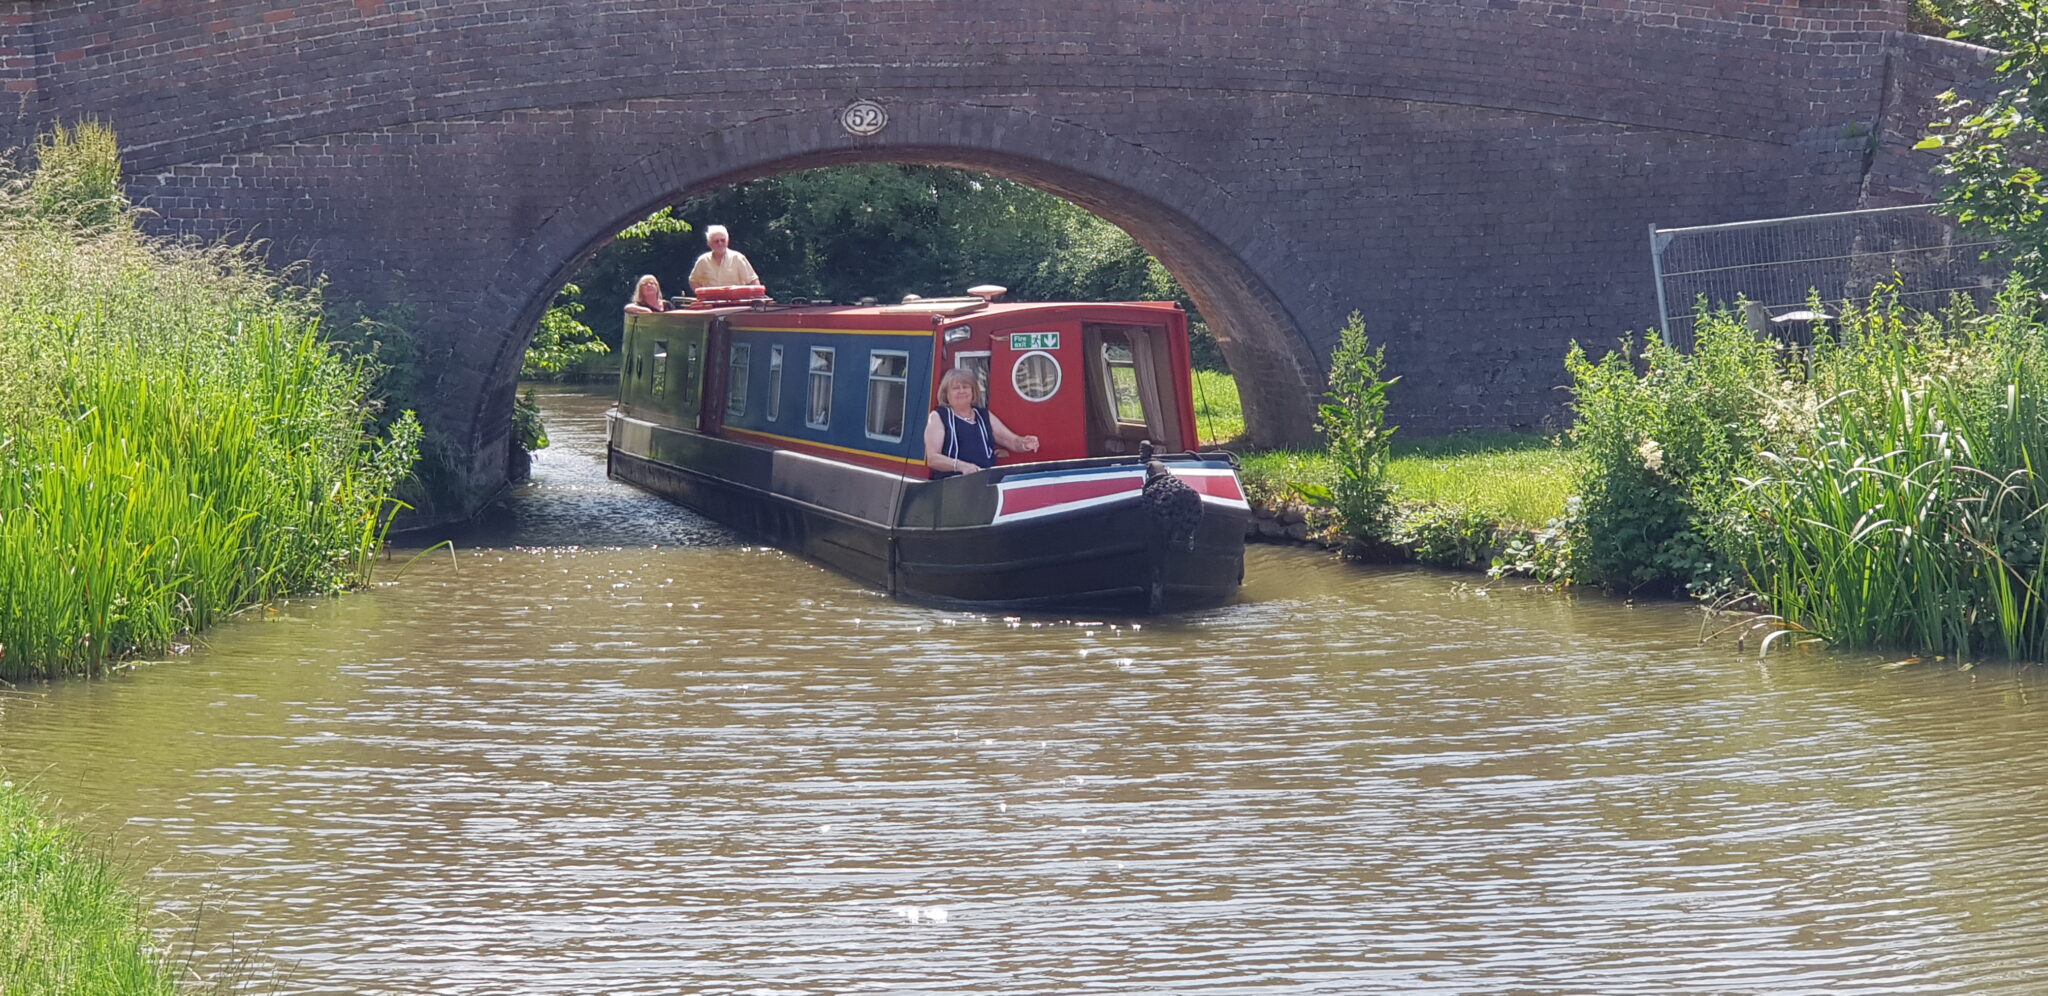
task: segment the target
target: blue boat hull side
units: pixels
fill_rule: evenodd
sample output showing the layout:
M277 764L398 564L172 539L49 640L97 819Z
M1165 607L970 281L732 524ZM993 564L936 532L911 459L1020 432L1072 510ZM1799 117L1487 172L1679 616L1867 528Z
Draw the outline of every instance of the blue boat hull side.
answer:
M1168 542L1163 528L1136 498L1073 513L990 525L991 487L973 476L938 482L917 481L835 461L619 418L614 421L610 473L876 588L919 602L982 608L1082 609L1101 612L1166 612L1213 606L1234 599L1242 578L1245 511L1205 502L1191 542ZM927 524L893 528L897 508L936 508L951 514L910 516Z

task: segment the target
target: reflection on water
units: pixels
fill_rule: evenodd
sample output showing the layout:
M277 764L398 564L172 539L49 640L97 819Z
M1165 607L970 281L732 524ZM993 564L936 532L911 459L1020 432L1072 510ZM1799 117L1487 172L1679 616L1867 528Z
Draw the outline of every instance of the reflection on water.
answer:
M460 547L651 547L685 545L701 547L737 545L739 539L714 523L608 478L605 465L607 397L580 390L539 387L534 390L543 407L550 446L535 453L531 481L511 487L479 520L449 537ZM422 543L423 537L407 536L400 542Z
M221 627L191 656L103 682L32 689L0 700L0 762L117 834L170 906L204 902L203 939L253 947L290 993L1069 993L1085 989L1161 993L2039 993L2048 982L2034 943L2048 923L2048 797L2028 763L2042 711L2032 673L1886 668L1864 659L1785 655L1767 662L1696 641L1698 618L1684 608L1508 590L1477 593L1452 574L1351 568L1299 550L1253 548L1243 603L1167 621L1007 619L905 606L602 479L599 403L547 397L556 443L495 525L356 596L297 604Z

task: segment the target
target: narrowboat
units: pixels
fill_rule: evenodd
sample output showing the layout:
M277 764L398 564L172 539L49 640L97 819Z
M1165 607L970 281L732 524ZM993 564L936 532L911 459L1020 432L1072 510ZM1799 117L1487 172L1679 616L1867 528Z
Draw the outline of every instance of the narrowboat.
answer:
M627 316L618 402L608 414L608 473L897 596L918 602L989 608L1155 613L1218 605L1234 598L1241 582L1247 507L1232 453L1198 451L1186 314L1174 303L1008 303L995 300L1001 288L976 288L977 296L854 306L698 299L671 311ZM982 403L1015 433L1040 437L1036 453L1004 454L990 470L936 480L925 465L924 432L939 378L952 368L968 368L982 386Z

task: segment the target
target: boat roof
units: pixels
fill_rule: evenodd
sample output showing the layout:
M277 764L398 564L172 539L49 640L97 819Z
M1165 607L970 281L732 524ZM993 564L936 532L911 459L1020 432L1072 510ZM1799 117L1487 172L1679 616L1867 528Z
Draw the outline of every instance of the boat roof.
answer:
M1169 301L1129 302L1010 302L986 303L977 298L942 298L876 305L757 305L749 304L687 309L684 313L724 316L738 326L768 325L788 327L903 329L921 331L960 320L1041 316L1050 321L1057 313L1079 309L1136 309L1142 311L1180 312L1179 304Z

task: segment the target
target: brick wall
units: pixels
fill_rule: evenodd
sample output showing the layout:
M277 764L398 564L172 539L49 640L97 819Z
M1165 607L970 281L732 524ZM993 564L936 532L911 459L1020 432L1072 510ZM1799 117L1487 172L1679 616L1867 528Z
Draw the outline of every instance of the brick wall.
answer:
M1871 165L1864 178L1863 206L1880 207L1929 201L1938 181L1930 176L1942 153L1934 150L1915 151L1912 147L1928 133L1928 124L1942 116L1938 94L1951 91L1970 99L1982 101L1992 93L1990 65L1997 54L1992 50L1951 40L1901 33L1895 40L1888 63L1881 120L1875 132Z
M38 117L39 61L41 19L24 4L0 4L0 152L24 143L24 136L33 136L33 122Z
M1900 75L1904 0L1578 0L1302 0L1293 3L1096 0L990 5L977 0L774 0L730 5L699 0L142 0L132 3L0 3L0 54L13 31L33 34L33 100L21 105L14 141L55 118L99 114L121 130L134 190L174 232L267 237L278 255L311 258L350 297L412 299L443 358L437 420L474 446L480 482L495 473L520 352L551 291L611 232L646 209L738 179L808 165L882 159L1001 171L1062 194L1126 227L1180 275L1222 332L1260 438L1304 440L1335 328L1358 309L1402 376L1393 417L1414 431L1540 423L1559 414L1562 354L1570 340L1604 341L1654 320L1644 229L1856 206L1872 161L1885 165L1887 189L1912 190L1915 166L1872 153L1871 128L1921 85ZM857 140L836 127L835 112L854 96L881 100L892 120L881 136Z

